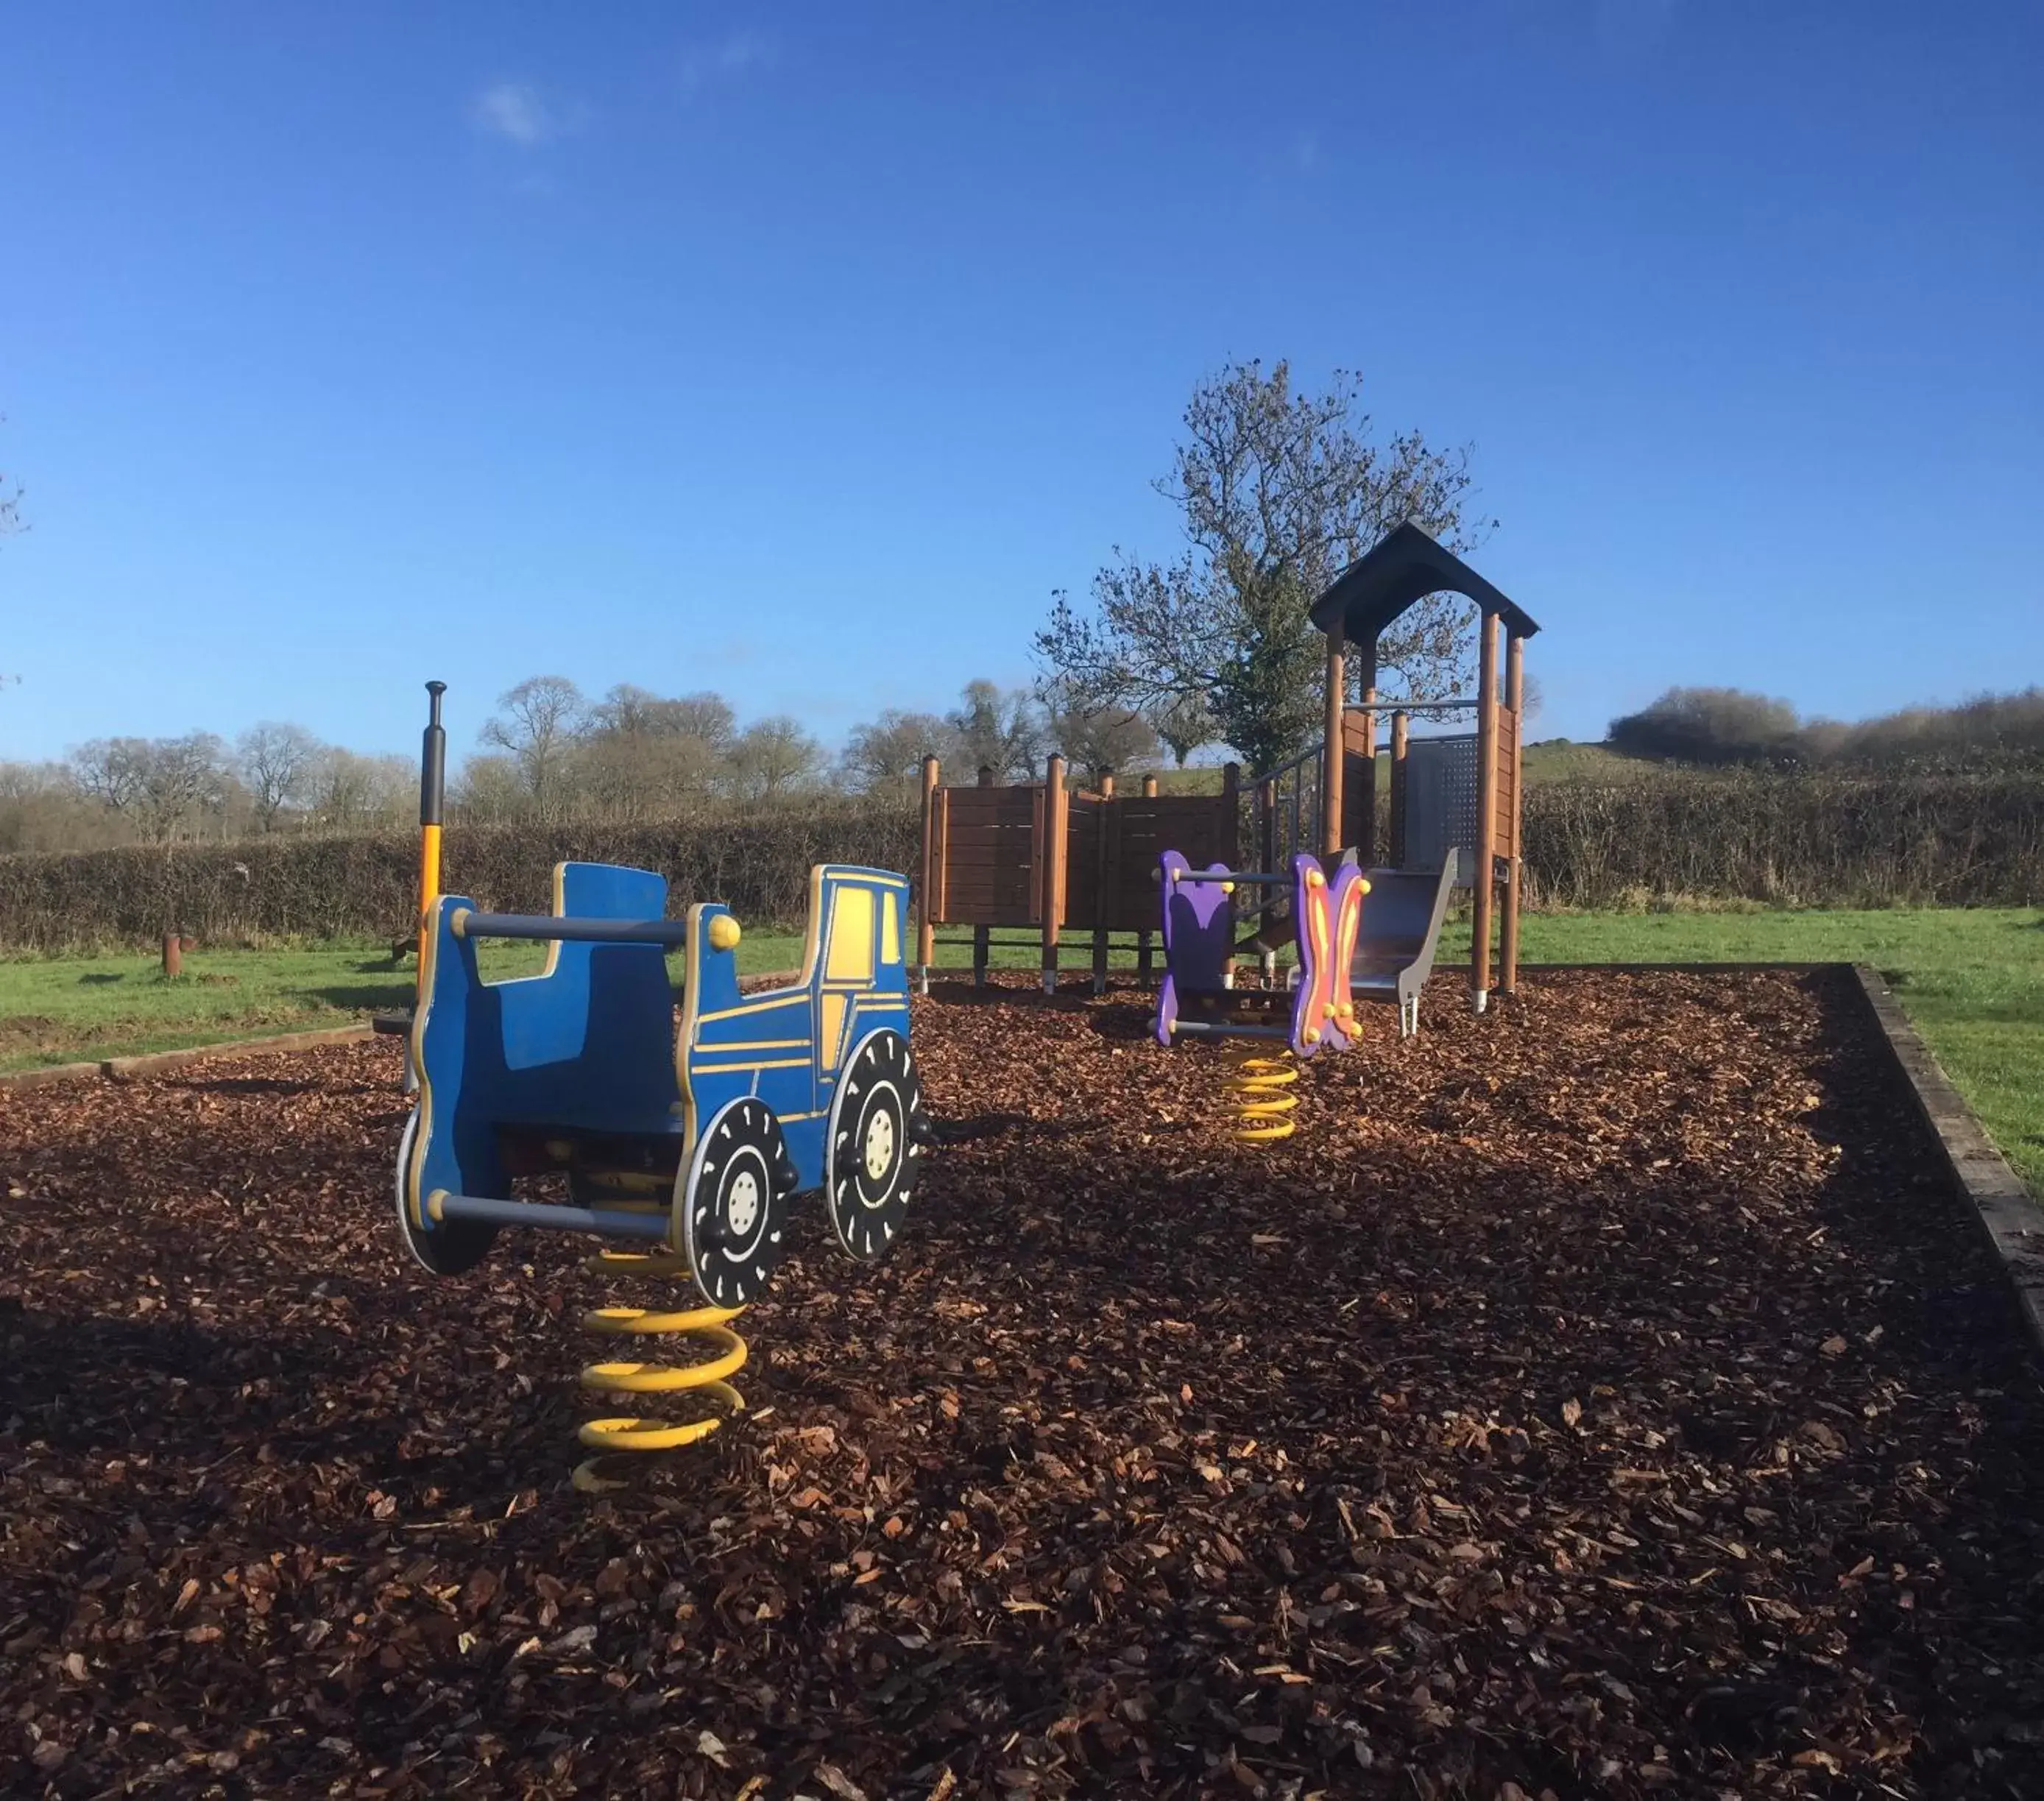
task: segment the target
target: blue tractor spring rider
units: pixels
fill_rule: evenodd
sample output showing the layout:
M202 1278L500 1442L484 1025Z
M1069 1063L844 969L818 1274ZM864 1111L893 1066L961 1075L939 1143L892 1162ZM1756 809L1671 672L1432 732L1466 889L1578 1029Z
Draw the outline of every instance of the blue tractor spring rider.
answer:
M665 879L649 870L572 862L557 866L551 916L488 914L461 896L441 896L430 918L410 1046L417 1101L398 1153L396 1200L401 1237L419 1264L447 1276L477 1265L505 1226L590 1231L663 1251L663 1268L690 1274L708 1310L726 1317L759 1296L784 1252L790 1206L797 1194L821 1189L839 1244L855 1260L877 1259L894 1240L913 1194L929 1134L909 1043L905 877L876 870L828 865L813 869L806 966L795 986L743 995L735 967L740 924L724 905L701 903L669 921ZM544 973L488 984L478 975L474 946L486 938L541 940L551 947ZM542 1175L566 1178L567 1200L519 1198L514 1183ZM665 953L678 945L686 953L678 1027Z

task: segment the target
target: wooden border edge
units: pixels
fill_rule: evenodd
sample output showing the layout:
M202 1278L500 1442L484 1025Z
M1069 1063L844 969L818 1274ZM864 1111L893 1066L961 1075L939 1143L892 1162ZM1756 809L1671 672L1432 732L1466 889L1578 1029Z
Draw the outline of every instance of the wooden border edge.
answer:
M64 1082L99 1077L102 1072L102 1065L98 1062L75 1062L0 1073L0 1093L58 1085Z
M1869 966L1855 962L1850 970L1959 1185L2005 1268L2031 1339L2044 1352L2044 1207L2029 1192L1945 1073L1882 977Z
M363 1021L343 1026L221 1043L136 1056L106 1059L95 1066L106 1078L119 1081L172 1072L191 1064L214 1058L239 1057L269 1052L289 1052L367 1039L375 1033L372 1022Z

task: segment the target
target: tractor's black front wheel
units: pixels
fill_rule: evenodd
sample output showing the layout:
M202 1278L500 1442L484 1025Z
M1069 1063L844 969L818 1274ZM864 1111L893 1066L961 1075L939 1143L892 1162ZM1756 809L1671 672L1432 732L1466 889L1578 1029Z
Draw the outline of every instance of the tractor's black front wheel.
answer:
M683 1246L698 1289L710 1305L725 1308L743 1308L758 1298L786 1251L788 1203L795 1189L797 1173L773 1112L755 1098L732 1101L714 1115L701 1134L680 1184L676 1204L683 1209Z
M884 1029L870 1035L855 1048L840 1077L829 1116L825 1174L826 1192L834 1231L845 1253L860 1261L873 1261L885 1254L901 1228L919 1178L929 1131L920 1082L905 1039Z

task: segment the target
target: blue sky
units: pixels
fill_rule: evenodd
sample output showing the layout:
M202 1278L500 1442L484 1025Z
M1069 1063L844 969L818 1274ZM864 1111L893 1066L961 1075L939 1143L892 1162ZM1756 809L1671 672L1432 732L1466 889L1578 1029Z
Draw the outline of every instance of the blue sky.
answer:
M1672 683L1753 685L1839 716L2044 680L2043 11L2032 6L1526 0L1316 6L56 5L10 8L0 68L0 467L22 482L30 530L0 547L0 756L49 756L96 735L221 731L284 716L359 749L411 749L425 677L446 678L456 746L466 747L498 692L528 673L729 693L744 716L793 710L828 740L885 705L942 706L968 677L1028 678L1027 639L1057 587L1081 591L1115 546L1168 555L1175 521L1152 493L1192 386L1229 358L1289 358L1301 378L1362 370L1377 423L1469 446L1495 532L1473 561L1540 621L1541 734L1585 737Z

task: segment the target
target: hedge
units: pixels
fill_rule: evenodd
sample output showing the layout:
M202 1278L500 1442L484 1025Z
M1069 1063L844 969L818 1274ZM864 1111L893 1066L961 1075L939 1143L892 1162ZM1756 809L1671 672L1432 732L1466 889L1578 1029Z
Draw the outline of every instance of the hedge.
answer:
M1528 788L1523 832L1529 902L1535 905L1605 908L1663 895L1797 906L2044 904L2044 776L1878 776L1669 771L1617 785L1563 781ZM214 944L302 939L396 939L407 931L414 903L417 846L408 834L325 837L279 836L239 843L0 856L0 948L33 952L147 943L173 927ZM655 868L669 877L672 906L717 897L760 924L799 924L812 862L836 860L912 871L919 858L916 815L900 805L820 803L808 808L648 824L561 823L450 828L444 854L448 886L494 910L546 911L553 863L573 858Z
M192 845L0 857L0 948L45 950L150 942L173 928L215 944L307 939L396 939L409 931L416 908L418 845L413 834L320 837L281 835L229 845ZM742 919L777 926L798 924L807 904L807 870L814 862L849 862L905 870L915 868L919 843L917 816L899 807L839 806L722 818L642 824L568 823L448 828L443 853L446 886L493 910L547 912L551 905L551 870L559 860L596 860L659 870L669 878L672 909L701 898L726 900Z
M1596 908L1621 904L1644 894L1755 900L1774 906L2016 905L2044 903L2044 774L1864 776L1833 773L1700 772L1681 770L1612 785L1562 781L1527 789L1523 849L1531 904Z

